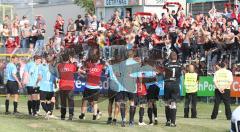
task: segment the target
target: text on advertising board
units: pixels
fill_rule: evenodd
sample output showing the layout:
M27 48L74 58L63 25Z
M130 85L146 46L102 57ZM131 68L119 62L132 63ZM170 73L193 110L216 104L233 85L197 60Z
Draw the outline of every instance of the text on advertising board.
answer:
M105 6L123 6L128 5L128 0L105 0Z

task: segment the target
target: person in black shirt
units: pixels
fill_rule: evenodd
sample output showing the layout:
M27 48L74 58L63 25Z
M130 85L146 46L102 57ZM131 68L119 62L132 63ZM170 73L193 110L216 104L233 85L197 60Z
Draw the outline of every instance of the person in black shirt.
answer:
M172 10L171 16L175 19L176 23L177 24L173 26L177 26L178 24L178 13L179 9L176 13L175 10Z
M135 43L137 47L137 53L138 55L141 59L141 61L145 61L143 60L145 59L149 56L148 53L149 45L151 41L151 38L149 34L148 34L146 29L143 29L142 32L135 36L135 40L134 44Z
M179 94L179 87L181 74L182 70L182 66L177 60L177 55L175 52L171 52L170 57L170 62L166 62L164 65L165 68L164 75L165 84L164 89L164 97L166 104L165 108L166 120L167 118L166 126L176 127L175 120L176 122L176 112L177 110L176 105L176 101Z
M126 17L125 18L132 22L133 20L132 16L130 12L131 11L127 11L126 13Z
M148 18L147 17L146 22L145 28L148 34L150 34L154 32L155 32L153 28L152 29L152 24L150 18Z
M58 30L61 37L61 39L64 35L64 23L65 23L62 15L60 14L57 15L57 20L56 20L54 28L55 32L57 31L55 30Z
M75 21L76 27L77 35L79 35L79 32L82 31L84 24L85 24L83 19L82 19L81 15L78 15L78 19Z

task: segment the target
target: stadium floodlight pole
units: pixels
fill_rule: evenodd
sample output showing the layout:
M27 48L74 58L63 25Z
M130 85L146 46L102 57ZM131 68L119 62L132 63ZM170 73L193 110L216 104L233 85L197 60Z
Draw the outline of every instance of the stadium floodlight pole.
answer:
M191 4L187 3L187 2L186 0L185 7L185 11L186 15L190 15L188 13L189 8L190 10L189 5Z

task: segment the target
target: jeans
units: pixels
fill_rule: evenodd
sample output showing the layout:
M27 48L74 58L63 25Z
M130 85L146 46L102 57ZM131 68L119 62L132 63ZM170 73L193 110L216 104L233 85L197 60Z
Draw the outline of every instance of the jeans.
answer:
M109 57L111 58L115 57L119 57L123 59L126 57L126 47L123 45L112 45L110 49L111 49L109 53Z
M3 73L1 71L0 73L0 85L3 85L4 83Z
M22 38L21 43L21 48L29 48L29 38Z
M4 49L6 46L7 37L6 36L2 36L2 42Z
M205 56L204 45L205 44L197 44L197 48L196 51L197 53L199 49L200 57L204 57Z
M74 91L72 90L60 90L61 107L61 118L65 118L66 113L67 103L68 101L69 115L73 115L74 113Z
M190 46L189 48L188 43L183 43L182 46L182 63L186 63L187 60L190 55Z
M109 59L110 57L111 47L109 46L104 46L103 49L103 58L105 59Z
M35 46L35 51L36 51L41 54L44 48L44 40L37 40Z
M90 46L87 45L89 44L83 43L82 46L83 50L84 58L88 59L88 55L89 57L88 53L89 55Z
M138 58L139 57L142 59L140 60L144 60L144 59L149 57L148 50L148 48L146 47L141 47L137 49Z

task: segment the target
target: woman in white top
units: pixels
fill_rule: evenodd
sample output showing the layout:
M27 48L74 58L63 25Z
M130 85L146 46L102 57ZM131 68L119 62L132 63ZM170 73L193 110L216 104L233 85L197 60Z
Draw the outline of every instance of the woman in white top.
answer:
M14 38L19 36L19 24L16 22L14 22L11 29L11 34L13 38L14 36Z
M10 36L10 31L7 25L5 24L3 25L2 38L2 42L4 47L5 47L7 38Z

